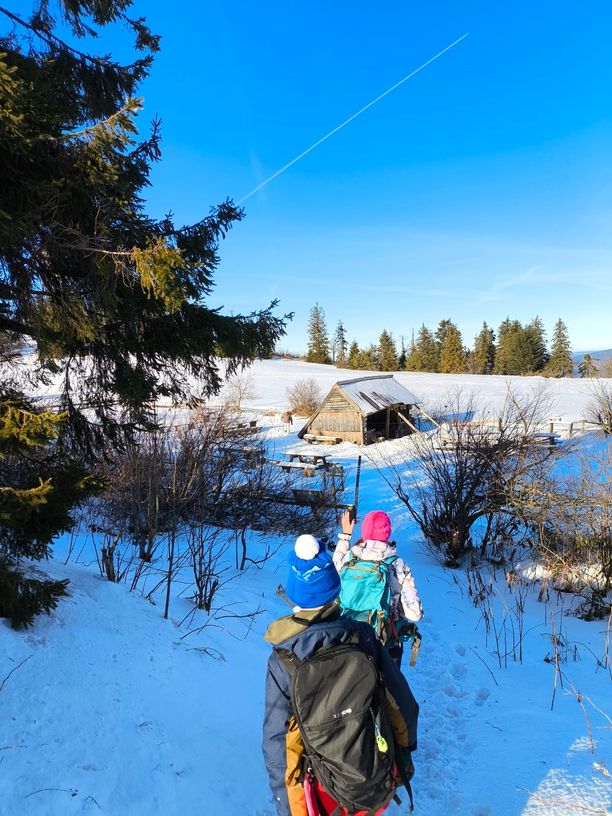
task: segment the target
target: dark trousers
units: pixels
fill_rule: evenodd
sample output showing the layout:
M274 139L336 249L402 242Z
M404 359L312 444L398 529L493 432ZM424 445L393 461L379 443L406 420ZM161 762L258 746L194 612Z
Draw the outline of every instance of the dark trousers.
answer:
M401 670L401 665L403 654L403 643L399 642L388 648L388 652L390 656L396 664Z

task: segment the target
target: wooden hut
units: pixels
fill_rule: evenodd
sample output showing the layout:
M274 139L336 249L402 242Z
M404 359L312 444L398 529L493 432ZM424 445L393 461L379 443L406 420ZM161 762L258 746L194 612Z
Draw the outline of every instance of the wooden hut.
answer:
M298 436L309 442L351 441L358 444L367 444L385 439L391 439L403 436L415 430L410 413L411 407L417 404L416 397L390 375L380 375L336 382L319 407L300 431Z

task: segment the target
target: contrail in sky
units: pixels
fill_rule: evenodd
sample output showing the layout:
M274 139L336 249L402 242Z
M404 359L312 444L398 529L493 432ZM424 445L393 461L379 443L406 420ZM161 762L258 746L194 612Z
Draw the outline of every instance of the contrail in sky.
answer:
M309 147L278 170L244 196L237 204L241 205L273 180L314 150L320 145L378 102L424 69L462 41L469 35L466 33L437 53L417 68L382 93L314 143Z

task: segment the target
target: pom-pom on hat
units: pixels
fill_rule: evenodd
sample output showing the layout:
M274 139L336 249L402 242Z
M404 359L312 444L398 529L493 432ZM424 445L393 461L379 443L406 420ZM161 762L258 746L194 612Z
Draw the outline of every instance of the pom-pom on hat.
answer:
M330 553L311 535L302 535L297 538L294 549L290 554L288 561L289 571L286 590L288 598L298 606L307 609L325 605L339 596L340 588L340 581Z
M363 540L372 540L384 542L388 541L391 535L391 522L389 516L383 511L378 510L367 513L363 520L362 525L361 532Z
M319 542L311 535L307 534L303 534L298 537L295 543L295 552L298 557L303 560L310 560L316 557L319 552L320 548Z

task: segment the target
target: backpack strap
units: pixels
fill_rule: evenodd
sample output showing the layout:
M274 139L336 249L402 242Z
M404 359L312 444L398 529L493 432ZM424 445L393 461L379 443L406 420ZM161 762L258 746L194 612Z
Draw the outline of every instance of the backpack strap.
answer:
M292 678L302 662L295 653L288 649L275 647L274 651L278 657L281 664L285 669L291 678Z
M322 616L328 611L327 606L323 606L319 612L316 615L309 619L300 617L299 614L295 613L291 616L292 621L301 625L310 626L311 624L319 622Z

